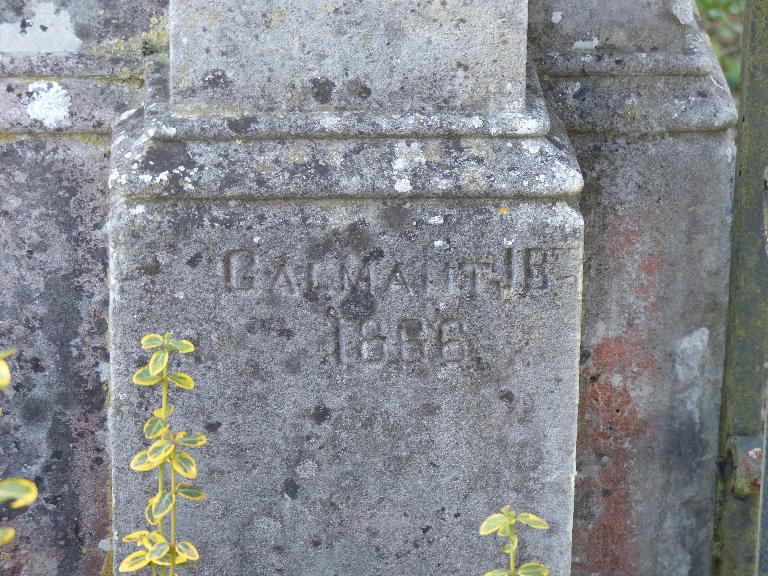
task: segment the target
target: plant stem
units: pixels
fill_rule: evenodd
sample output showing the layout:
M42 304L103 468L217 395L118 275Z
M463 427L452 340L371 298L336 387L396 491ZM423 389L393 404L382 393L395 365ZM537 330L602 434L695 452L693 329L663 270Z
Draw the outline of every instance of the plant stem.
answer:
M176 524L177 506L175 500L171 510L170 537L171 549L170 572L170 576L174 576L175 570L176 539ZM176 485L176 472L171 465L170 471L171 477L171 492L175 495Z
M510 576L515 576L516 570L516 565L515 552L512 546L513 538L515 535L514 530L509 539L509 545L512 552L509 553L510 559Z

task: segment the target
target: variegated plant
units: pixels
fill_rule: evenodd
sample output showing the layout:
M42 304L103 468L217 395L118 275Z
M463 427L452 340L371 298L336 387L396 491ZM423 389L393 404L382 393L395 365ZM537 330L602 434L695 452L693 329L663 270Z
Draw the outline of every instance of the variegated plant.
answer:
M25 507L33 503L38 498L38 491L36 485L29 480L15 477L0 480L0 503L10 502L9 506L14 509ZM16 351L12 349L0 350L0 391L10 396L11 374L8 359L14 355ZM12 527L0 526L0 546L4 546L11 542L17 533Z
M496 534L508 540L501 549L501 553L509 555L509 568L500 568L486 572L484 576L548 576L549 570L544 564L533 562L526 563L517 568L516 563L516 556L519 545L519 539L516 528L518 523L537 529L544 530L549 529L549 524L544 520L530 513L512 513L509 506L504 506L501 510L485 519L480 528L480 535Z
M176 340L170 332L163 335L149 334L141 338L141 347L146 350L154 350L147 364L134 374L132 380L136 385L152 387L160 384L162 397L161 406L155 410L143 426L144 436L153 443L146 449L139 451L133 458L130 464L131 469L140 472L158 471L157 493L150 498L145 510L146 519L150 526L149 530L139 530L123 537L123 541L135 543L139 549L127 556L119 566L119 572L133 572L148 568L153 576L177 576L176 567L199 560L199 553L191 542L179 539L177 532L177 502L179 497L195 501L205 499L205 492L191 483L178 479L194 480L197 476L197 465L193 457L182 449L204 446L208 440L202 433L173 432L168 421L175 409L169 401L169 392L171 385L186 391L192 390L196 384L190 375L180 372L169 372L169 361L173 353L187 354L194 351L194 346L189 340Z

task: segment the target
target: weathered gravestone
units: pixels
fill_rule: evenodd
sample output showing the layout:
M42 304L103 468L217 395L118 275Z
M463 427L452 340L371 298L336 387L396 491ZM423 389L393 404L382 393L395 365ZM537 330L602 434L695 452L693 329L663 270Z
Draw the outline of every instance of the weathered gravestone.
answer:
M201 484L210 494L204 505L180 510L180 534L198 544L203 558L195 574L385 575L473 574L502 565L495 542L476 535L481 519L505 503L547 518L551 531L524 535L521 557L544 560L557 576L569 574L578 378L582 221L573 205L582 179L565 137L550 125L534 73L525 76L526 2L449 1L438 7L368 0L354 4L299 1L240 6L198 1L171 4L171 64L158 60L148 76L145 107L121 119L113 144L111 242L112 444L116 536L144 526L143 507L155 484L128 469L131 456L142 447L141 426L157 397L129 382L144 356L137 343L144 332L170 330L195 341L199 349L184 367L198 380L196 392L176 394L177 424L206 429L212 442L200 452ZM129 550L116 539L118 559Z

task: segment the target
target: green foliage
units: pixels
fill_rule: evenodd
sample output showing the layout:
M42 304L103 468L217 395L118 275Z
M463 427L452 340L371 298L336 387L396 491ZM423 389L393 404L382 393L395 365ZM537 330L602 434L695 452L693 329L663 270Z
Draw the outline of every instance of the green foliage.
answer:
M486 572L484 576L548 576L549 570L544 564L533 562L525 563L517 568L516 562L516 555L519 545L519 537L517 533L517 523L526 525L532 528L543 530L549 529L549 524L544 520L530 513L512 513L509 506L504 506L500 511L486 518L480 526L480 535L487 535L496 534L507 539L500 552L509 556L509 569L496 569Z
M134 543L139 549L125 557L119 567L120 572L135 572L149 567L153 576L177 576L176 567L199 559L199 553L190 541L178 540L176 531L177 507L179 497L196 502L207 496L203 490L188 482L178 482L177 475L193 481L197 475L197 464L192 456L179 448L195 448L203 446L208 442L206 436L200 433L172 432L169 420L175 408L168 402L171 383L185 392L194 389L194 380L188 374L168 371L172 353L188 354L194 351L194 345L186 340L175 340L170 332L162 336L158 334L148 334L141 339L141 347L146 350L154 350L147 364L134 373L132 380L137 385L149 387L161 385L161 406L153 410L143 427L144 437L152 443L134 456L130 464L131 469L138 472L158 471L158 492L150 498L145 509L145 517L151 529L137 531L123 537L123 541ZM166 532L166 520L170 523Z
M697 0L698 7L713 43L714 48L719 58L727 79L732 90L738 91L740 87L741 65L741 46L744 0Z

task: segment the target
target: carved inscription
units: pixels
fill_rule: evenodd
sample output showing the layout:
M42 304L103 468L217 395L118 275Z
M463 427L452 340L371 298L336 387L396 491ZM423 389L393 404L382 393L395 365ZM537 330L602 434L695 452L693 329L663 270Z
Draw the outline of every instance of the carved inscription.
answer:
M257 291L274 296L303 297L324 294L342 298L358 293L368 294L377 299L390 296L419 298L425 296L441 298L492 299L509 299L519 297L544 295L558 289L564 282L575 281L577 273L561 264L577 248L565 247L503 247L495 257L449 260L424 258L414 262L385 257L381 250L375 250L362 258L349 256L341 259L334 259L295 261L283 256L264 257L252 249L245 248L228 251L223 258L223 285L228 291Z
M543 298L557 299L567 283L578 280L577 258L573 258L574 247L502 246L494 253L451 259L444 254L398 258L377 248L362 256L328 256L318 259L303 259L260 252L251 248L238 248L225 253L222 262L223 288L229 292L254 295L266 303L290 302L298 298L316 305L333 348L327 351L339 365L380 367L394 365L402 367L424 365L465 368L478 358L477 335L468 330L466 312L486 303Z

